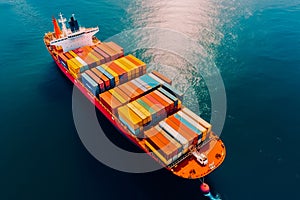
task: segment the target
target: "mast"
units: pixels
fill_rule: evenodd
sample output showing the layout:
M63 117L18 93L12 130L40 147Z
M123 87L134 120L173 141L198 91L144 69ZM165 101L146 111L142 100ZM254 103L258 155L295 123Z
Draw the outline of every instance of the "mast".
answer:
M65 22L67 21L65 17L64 19L62 13L59 14L60 18L58 21L60 21L58 22L62 24L62 29L64 36L67 36L68 35L67 28Z

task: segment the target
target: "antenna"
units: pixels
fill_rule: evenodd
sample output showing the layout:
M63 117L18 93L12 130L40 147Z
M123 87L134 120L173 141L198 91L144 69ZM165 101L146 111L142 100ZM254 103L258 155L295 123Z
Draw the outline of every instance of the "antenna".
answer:
M59 20L58 18L58 22L62 24L62 29L64 36L67 36L68 35L67 30L67 28L65 22L67 21L66 18L63 18L63 14L61 13L59 14L60 18Z

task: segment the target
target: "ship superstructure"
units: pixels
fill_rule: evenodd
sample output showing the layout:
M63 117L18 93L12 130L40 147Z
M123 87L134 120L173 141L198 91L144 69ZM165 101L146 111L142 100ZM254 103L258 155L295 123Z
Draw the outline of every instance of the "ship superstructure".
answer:
M61 46L63 50L63 52L65 52L84 46L89 46L93 45L92 36L96 34L99 30L99 28L98 27L92 28L88 28L80 27L77 20L75 18L74 13L68 22L70 28L67 28L66 23L66 17L65 19L61 13L60 14L60 18L58 21L60 24L61 22L62 30L61 32L60 30L55 19L54 19L53 23L54 23L55 34L56 38L51 41L49 45Z

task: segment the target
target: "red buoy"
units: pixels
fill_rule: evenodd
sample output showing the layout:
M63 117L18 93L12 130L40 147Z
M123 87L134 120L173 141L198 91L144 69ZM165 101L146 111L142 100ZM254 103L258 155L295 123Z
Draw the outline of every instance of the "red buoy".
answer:
M204 193L209 193L210 191L210 189L208 185L209 184L203 183L200 185L200 190Z

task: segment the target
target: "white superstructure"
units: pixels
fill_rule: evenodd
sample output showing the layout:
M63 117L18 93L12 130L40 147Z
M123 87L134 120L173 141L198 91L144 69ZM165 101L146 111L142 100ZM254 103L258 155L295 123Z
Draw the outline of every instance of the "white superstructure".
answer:
M60 37L51 41L49 45L61 46L63 50L63 52L65 52L84 46L92 46L93 44L92 37L99 31L99 27L91 28L78 27L78 29L75 28L75 30L68 29L65 22L67 21L65 17L64 19L61 13L60 14L60 18L57 22L61 23L62 29L62 33ZM76 22L73 15L71 19L72 19L71 23Z

